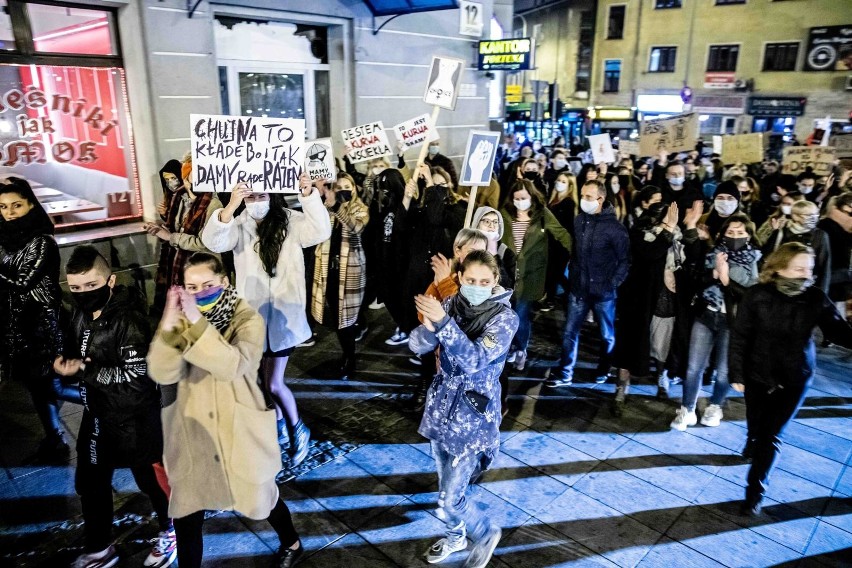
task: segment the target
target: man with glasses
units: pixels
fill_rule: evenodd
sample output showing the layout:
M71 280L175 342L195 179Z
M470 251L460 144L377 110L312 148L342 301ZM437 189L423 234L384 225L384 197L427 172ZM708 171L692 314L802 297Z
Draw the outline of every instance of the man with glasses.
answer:
M846 301L852 292L852 193L846 192L836 197L829 203L827 215L818 224L818 229L824 231L828 236L832 253L831 258L831 279L829 289L829 298L835 302L839 312L845 317L846 313Z
M813 274L815 285L828 293L831 279L831 248L828 235L822 230L816 227L819 221L819 211L816 205L808 201L798 201L792 207L790 220L782 227L772 232L762 249L763 258L766 258L783 244L789 242L799 242L813 248L815 255L815 263Z

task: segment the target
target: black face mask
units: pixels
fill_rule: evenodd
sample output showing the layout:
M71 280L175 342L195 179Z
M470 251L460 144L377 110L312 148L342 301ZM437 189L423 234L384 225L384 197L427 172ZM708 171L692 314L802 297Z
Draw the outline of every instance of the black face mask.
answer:
M735 238L724 236L723 239L723 243L725 247L734 252L744 249L747 245L749 240L748 237Z
M111 288L106 284L99 288L92 290L80 292L72 292L72 298L80 309L85 313L92 314L104 308L109 300L111 293Z
M351 200L352 198L352 191L350 190L339 190L337 193L340 202L347 202Z
M530 181L534 181L538 179L540 173L533 171L529 172L524 172L523 177L528 180Z

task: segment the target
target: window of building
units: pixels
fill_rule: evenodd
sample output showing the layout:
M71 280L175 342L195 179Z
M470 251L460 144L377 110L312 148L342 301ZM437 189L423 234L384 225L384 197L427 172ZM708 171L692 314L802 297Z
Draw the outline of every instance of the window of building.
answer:
M741 4L745 4L747 0L715 0L715 5L726 5Z
M739 49L739 45L716 45L710 47L707 68L707 72L731 72L736 71Z
M623 35L626 9L626 5L612 5L609 10L609 17L608 24L607 39L622 39Z
M31 27L34 51L44 53L66 53L96 55L116 55L118 51L113 30L113 14L105 10L74 8L41 4L25 4Z
M765 46L762 71L795 71L797 62L799 46L799 42L786 42L784 43L769 43Z
M682 8L682 0L655 0L655 9L659 9Z
M652 47L651 50L648 72L674 72L675 70L677 47Z
M619 91L621 68L621 60L604 60L604 76L603 93L615 93Z

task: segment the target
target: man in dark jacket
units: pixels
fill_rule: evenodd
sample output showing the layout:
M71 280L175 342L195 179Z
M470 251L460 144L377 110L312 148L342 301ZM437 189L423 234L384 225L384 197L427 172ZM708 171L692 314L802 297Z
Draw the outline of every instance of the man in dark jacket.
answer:
M433 141L429 143L427 158L425 158L425 163L432 167L439 167L447 171L450 176L453 189L454 188L458 188L458 176L455 166L450 158L440 153L440 141Z
M156 385L147 375L146 354L152 337L141 295L123 286L118 286L106 260L91 246L81 246L74 250L66 266L68 284L76 304L67 336L74 343L66 348L66 356L56 358L54 369L58 374L79 379L84 410L77 445L78 463L75 480L76 491L81 496L85 538L85 551L75 566L106 566L117 560L116 548L112 543L113 493L111 484L115 468L129 467L139 488L150 498L158 517L161 534L144 565L162 568L171 564L177 556L174 530L168 517L168 498L156 475L155 465L162 461L163 442L160 415L160 395Z
M616 292L627 276L630 264L630 244L628 232L624 225L617 220L613 206L606 199L606 188L600 180L590 180L582 187L580 207L582 211L575 219L575 246L570 271L570 289L566 324L564 332L560 367L554 369L555 374L546 384L550 387L566 386L572 384L580 331L588 311L592 309L598 322L605 349L598 364L596 381L604 382L609 372L615 345L614 325L615 321Z
M819 221L817 228L823 231L827 234L830 245L831 255L831 275L829 289L829 297L835 304L841 314L845 315L846 311L845 304L847 299L852 291L852 193L847 193L842 194L835 199L834 206L825 218Z
M652 184L661 188L663 193L662 201L668 204L677 202L679 215L678 223L682 225L685 214L693 205L695 201L704 201L702 185L696 178L690 180L686 179L686 172L683 163L679 161L669 161L666 152L662 152L654 168L652 179Z

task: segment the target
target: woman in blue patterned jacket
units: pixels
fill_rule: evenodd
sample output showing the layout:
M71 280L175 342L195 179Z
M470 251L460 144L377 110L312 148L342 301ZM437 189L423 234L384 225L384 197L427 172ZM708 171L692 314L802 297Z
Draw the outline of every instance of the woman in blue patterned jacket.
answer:
M447 536L437 541L425 555L428 563L441 562L455 552L466 549L468 537L475 545L465 564L465 568L484 568L488 563L501 537L501 529L484 519L475 504L468 503L466 493L471 479L488 467L499 449L499 428L502 415L500 378L512 339L518 327L518 317L509 305L512 292L499 286L499 268L493 256L485 251L471 251L459 266L460 293L441 302L429 296L419 295L414 299L424 323L411 333L409 346L416 354L425 354L440 348L440 369L428 391L425 409L419 432L431 441L432 452L436 461L439 485L438 514L446 523Z

